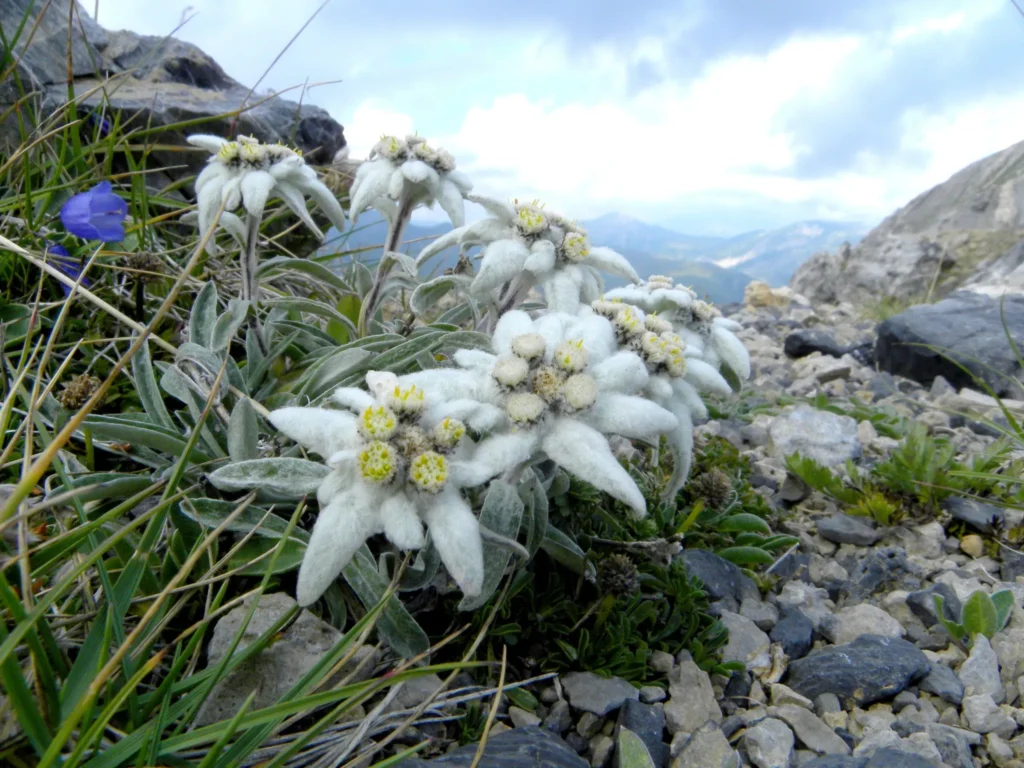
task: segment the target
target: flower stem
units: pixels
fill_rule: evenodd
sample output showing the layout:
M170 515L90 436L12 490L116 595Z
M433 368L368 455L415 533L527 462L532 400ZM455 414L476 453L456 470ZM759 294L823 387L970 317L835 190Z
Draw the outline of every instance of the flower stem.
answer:
M384 246L383 254L374 279L373 285L361 304L357 328L358 336L365 336L368 320L372 315L380 298L386 278L395 262L387 258L388 254L398 250L401 244L404 232L410 220L415 204L413 196L403 191L395 217L391 222Z
M258 316L259 281L258 272L259 261L258 252L258 241L261 218L247 213L246 222L246 248L240 259L241 273L241 281L240 296L241 300L250 302L252 313L249 317L248 323L254 334L262 353L267 356L269 351Z

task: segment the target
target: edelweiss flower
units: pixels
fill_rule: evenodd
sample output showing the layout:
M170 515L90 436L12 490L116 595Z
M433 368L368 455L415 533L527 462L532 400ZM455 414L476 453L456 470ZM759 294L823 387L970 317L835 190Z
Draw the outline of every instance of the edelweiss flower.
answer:
M538 203L507 202L476 195L467 195L467 199L485 207L492 216L443 235L421 251L416 263L422 264L446 248L457 245L464 250L476 245L482 246L482 256L477 274L470 288L471 293L479 297L493 297L502 286L518 277L527 278L522 288L539 285L543 291L549 311L575 313L581 301L588 303L599 297L603 289L601 270L628 280L639 281L637 273L623 256L608 248L592 247L585 231L569 220L546 210Z
M424 546L424 522L450 575L468 597L480 594L483 577L483 552L478 521L460 491L459 475L468 473L461 460L465 427L458 419L444 418L427 425L422 417L426 403L424 391L415 385L401 385L393 373L371 372L365 377L371 392L356 388L340 388L333 398L352 413L320 408L288 407L272 411L268 419L278 429L308 449L323 456L332 470L317 490L320 509L298 577L297 600L304 607L318 598L370 536L381 532L400 549L415 549Z
M432 206L435 200L449 217L454 227L461 227L465 221L463 197L472 189L471 181L461 172L456 170L454 157L447 150L430 146L423 137L407 136L404 140L394 136L383 136L371 151L368 160L360 165L350 189L350 211L354 225L360 213L373 206L390 221L394 219L396 212L396 201L404 197L413 203Z
M696 298L695 292L686 286L674 284L671 278L654 274L646 281L608 291L602 303L619 303L633 306L649 313L658 313L659 317L671 324L675 332L684 339L693 353L718 370L724 363L743 381L751 375L749 353L734 333L743 328L740 324L721 316L720 311L712 305ZM595 306L595 310L607 315L610 310L602 310Z
M647 513L645 499L630 476L615 458L605 434L647 439L677 429L677 420L668 410L634 394L645 386L648 375L642 360L631 351L618 351L611 325L605 318L552 314L533 321L527 313L513 309L501 317L493 335L494 354L478 351L456 352L455 361L463 370L433 369L401 377L400 382L424 386L429 392L427 418L429 422L459 416L476 429L510 427L510 431L498 431L476 447L471 460L452 470L464 485L477 485L528 461L539 451L566 470L629 505L639 517Z
M220 219L221 225L237 238L244 239L245 227L233 211L243 204L247 214L260 218L271 193L280 198L322 241L325 237L306 210L305 196L312 197L334 226L340 229L345 229L345 217L342 208L331 192L319 179L315 171L306 165L300 153L278 144L272 145L263 144L252 137L241 136L234 142L216 136L201 134L187 137L189 143L212 153L207 165L197 177L195 185L197 196L199 229L202 237L212 227L216 213L223 201L225 210ZM207 249L214 254L217 249L211 237Z

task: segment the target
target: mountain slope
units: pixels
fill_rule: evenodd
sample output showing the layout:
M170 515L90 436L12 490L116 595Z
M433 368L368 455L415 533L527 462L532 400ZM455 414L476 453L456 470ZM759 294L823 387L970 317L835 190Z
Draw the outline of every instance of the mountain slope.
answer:
M929 295L937 299L969 281L977 268L1000 256L1024 236L1024 141L971 164L894 212L853 248L817 254L798 269L791 282L794 290L817 302L846 301L861 305L885 297L914 301Z

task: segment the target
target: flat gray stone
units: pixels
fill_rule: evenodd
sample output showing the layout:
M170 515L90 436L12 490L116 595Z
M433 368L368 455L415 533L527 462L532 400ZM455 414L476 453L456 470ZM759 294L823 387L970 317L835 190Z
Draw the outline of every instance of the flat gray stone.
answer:
M858 459L863 450L857 435L857 422L851 417L818 410L807 405L800 405L790 412L781 414L773 419L768 428L774 454L778 456L788 456L797 452L827 466L833 466L844 463L848 459Z
M790 726L796 735L800 743L810 750L819 754L849 755L851 750L844 740L831 728L813 713L806 709L795 705L783 705L772 709L772 713Z
M619 678L606 678L591 672L572 672L562 677L561 682L572 706L576 709L603 716L619 708L628 699L639 700L639 690L628 682Z
M493 735L488 740L479 768L583 768L589 768L589 764L558 737L536 726L516 728ZM477 749L477 744L467 744L444 756L431 760L408 758L400 763L401 768L431 768L436 765L448 768L467 768L472 765Z
M882 533L868 519L840 513L819 520L817 524L818 533L826 540L839 544L851 544L859 546L870 546L874 544L882 537Z
M743 737L743 744L750 762L757 768L789 768L795 739L792 732L786 724L780 720L768 717L747 730Z
M739 755L730 745L723 733L714 724L708 724L695 732L683 747L679 754L671 764L671 768L739 768L741 763Z

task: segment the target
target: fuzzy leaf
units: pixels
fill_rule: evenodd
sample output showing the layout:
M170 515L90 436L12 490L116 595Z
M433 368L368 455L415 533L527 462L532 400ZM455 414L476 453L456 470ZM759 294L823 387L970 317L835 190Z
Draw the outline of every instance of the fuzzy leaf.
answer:
M771 533L770 526L761 518L751 513L739 513L728 517L716 524L716 530L723 532L752 533L758 533L767 535Z
M277 539L285 535L290 521L257 506L249 505L225 529L232 532L246 534L252 531L261 536ZM181 513L195 522L206 528L217 528L239 505L235 502L204 498L184 499L178 506ZM309 533L303 529L295 527L290 535L305 546L309 539Z
M519 486L519 493L524 503L523 526L526 532L526 548L529 552L531 559L535 556L540 547L543 540L548 526L549 514L549 504L547 495L535 472L531 469L524 472L524 477Z
M500 480L495 480L490 483L479 517L480 525L502 536L514 540L518 532L523 514L524 504L517 491L511 484ZM458 607L460 611L474 610L484 605L496 590L507 567L512 553L506 548L496 543L485 540L483 545L484 577L480 594L474 597L464 597Z
M326 357L319 361L315 372L301 389L299 394L315 398L327 391L336 388L342 380L355 373L369 368L370 363L376 366L376 360L370 350L358 347L334 350Z
M299 272L314 278L315 282L332 287L340 292L345 293L352 291L352 287L338 275L325 265L309 259L278 256L262 262L257 270L257 274L261 277L272 273Z
M193 305L189 320L189 341L202 347L211 348L214 330L217 318L217 304L218 298L215 284L211 281L204 284Z
M173 429L175 425L165 405L157 383L151 360L148 339L132 359L132 376L143 407L154 423L169 429Z
M428 310L434 308L441 299L453 290L466 290L472 281L470 277L463 275L441 275L419 285L410 296L409 305L412 311L418 316L424 316Z
M951 637L958 641L962 641L969 636L962 623L952 621L946 617L945 608L945 600L941 595L933 594L933 602L935 607L936 615L941 624L947 631Z
M737 546L718 550L715 554L737 565L766 564L770 564L774 562L774 557L769 553L759 547L743 546Z
M250 539L240 546L229 559L229 569L240 568L239 575L261 576L266 573L273 556L269 553L280 545L283 549L277 556L272 573L277 574L293 571L300 566L306 551L306 544L294 538L289 538L282 543L277 539L258 536Z
M103 415L92 414L84 421L96 438L146 447L160 452L172 458L180 457L185 450L187 441L177 433L162 427L141 420L138 414L126 415ZM191 457L196 461L207 461L211 458L194 447Z
M207 476L210 482L220 490L231 491L247 490L255 488L267 490L294 498L298 498L314 493L322 481L326 478L330 471L325 465L296 458L277 457L244 461L226 464Z
M583 576L589 581L596 581L596 568L589 560L581 548L568 536L553 526L548 524L545 536L540 546L552 559L574 572Z
M377 629L394 651L404 658L411 658L427 650L430 644L426 634L397 597L393 595L381 614L377 624ZM389 585L380 574L368 549L364 546L358 551L353 559L343 570L343 576L365 607L369 610L376 606L384 596Z
M228 310L217 319L212 334L210 348L217 352L228 349L232 340L239 329L246 320L252 302L232 298L229 302Z
M130 497L153 485L153 479L145 475L110 472L111 473L91 473L69 479L66 485L62 484L53 488L49 495L54 496L68 491L82 489L74 498L83 503L97 500L114 498L122 500Z
M997 622L998 618L996 607L989 595L982 590L977 590L963 603L961 622L965 631L971 636L981 634L988 638L992 638L998 630Z
M623 726L619 731L617 756L619 768L656 768L655 763L644 743L637 735Z
M1009 620L1015 600L1014 594L1011 590L1005 589L992 593L991 600L996 609L997 618L996 621L996 632L1002 631L1005 627Z
M227 439L229 456L234 463L259 458L259 426L256 413L250 402L246 397L238 400L230 416Z
M357 335L355 325L343 314L333 307L325 303L301 297L285 296L287 297L276 297L264 300L263 304L270 307L299 311L321 317L338 323L345 327L350 334L350 338Z

